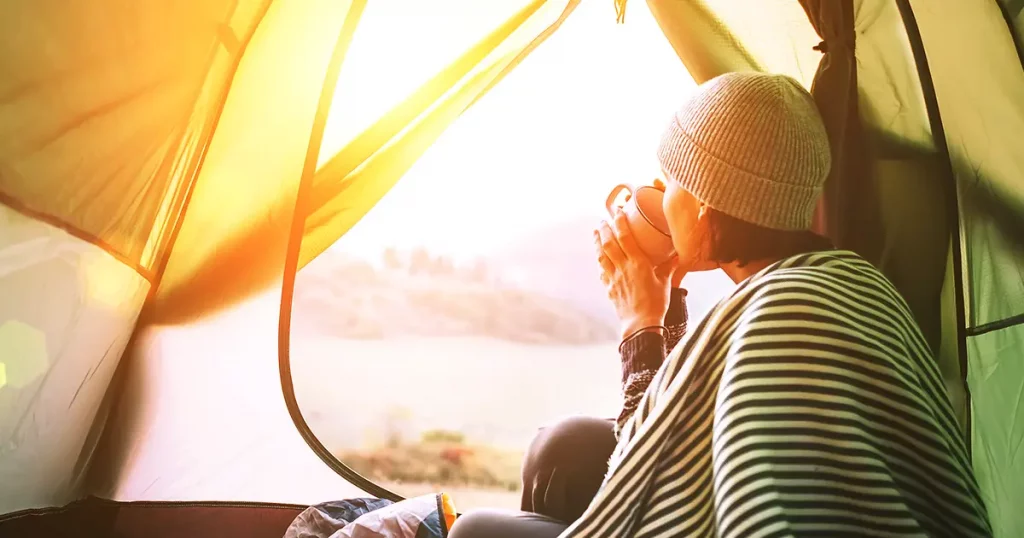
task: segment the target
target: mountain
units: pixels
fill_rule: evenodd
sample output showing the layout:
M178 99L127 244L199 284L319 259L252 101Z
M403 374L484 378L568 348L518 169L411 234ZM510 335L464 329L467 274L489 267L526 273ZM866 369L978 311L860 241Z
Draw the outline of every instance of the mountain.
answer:
M584 217L561 222L508 245L498 246L497 253L467 265L458 265L448 258L417 249L407 254L387 249L376 264L328 251L299 273L296 283L293 312L294 326L344 338L383 339L411 336L486 337L540 344L587 344L617 340L619 321L600 280L592 232L596 222ZM688 308L691 320L702 316L733 284L719 272L688 275L685 284L689 291Z
M382 266L337 255L323 256L302 270L297 277L293 306L294 327L351 339L384 339L414 336L447 337L487 337L526 343L581 345L614 341L617 333L614 325L601 320L569 301L520 287L495 277L494 272L485 262L465 267L456 266L448 259L417 250L405 257L388 250Z

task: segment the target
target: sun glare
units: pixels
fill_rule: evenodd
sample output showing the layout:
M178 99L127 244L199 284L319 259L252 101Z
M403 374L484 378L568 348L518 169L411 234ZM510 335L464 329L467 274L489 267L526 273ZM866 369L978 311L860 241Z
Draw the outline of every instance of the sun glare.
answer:
M420 246L458 258L474 257L552 225L582 217L600 219L605 192L619 182L649 182L658 172L652 153L666 120L695 85L646 9L633 10L624 25L617 25L610 5L584 1L556 33L450 127L383 200L333 248L374 257L386 247L411 248ZM457 17L440 16L421 4L405 12L386 3L370 4L345 61L325 135L323 161L444 65L527 3L522 0L467 4Z
M568 415L615 416L621 403L621 366L616 352L618 321L597 274L591 232L603 214L606 195L617 183L648 183L659 173L654 151L669 118L696 86L647 10L635 8L619 26L611 2L582 2L553 34L452 123L375 206L339 240L298 274L293 297L290 354L297 400L314 433L343 463L408 497L430 492L440 483L463 508L517 505L522 454L537 428ZM396 0L370 3L341 70L320 156L321 165L423 84L532 1L520 0L415 3L403 11ZM699 317L728 287L707 279L689 288L688 311ZM530 18L531 28L512 38L532 39L561 12L564 2L545 2L543 16ZM361 143L330 164L346 171L364 148ZM349 383L340 391L336 382L355 373L376 383Z

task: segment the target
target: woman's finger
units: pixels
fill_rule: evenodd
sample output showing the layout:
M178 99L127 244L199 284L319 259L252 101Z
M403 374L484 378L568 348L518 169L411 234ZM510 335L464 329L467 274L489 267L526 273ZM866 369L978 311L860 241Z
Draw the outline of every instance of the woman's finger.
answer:
M598 231L596 229L594 233L596 255L598 264L600 269L599 277L601 282L607 286L610 284L612 276L615 273L616 269L614 265L605 254Z
M620 268L625 261L626 257L612 228L607 221L602 221L598 228L600 247L603 254L616 269Z
M606 285L610 285L616 270L614 266L603 253L598 255L598 262L600 269L599 277L601 282Z
M616 213L614 220L615 230L615 237L618 245L625 256L635 261L646 261L647 257L640 248L629 228L629 225L624 212L620 211Z

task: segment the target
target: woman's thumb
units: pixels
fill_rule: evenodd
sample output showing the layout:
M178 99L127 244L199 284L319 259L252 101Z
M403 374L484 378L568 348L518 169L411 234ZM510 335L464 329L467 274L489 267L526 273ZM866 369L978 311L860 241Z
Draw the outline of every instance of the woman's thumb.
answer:
M678 257L674 254L670 259L655 268L655 275L660 279L667 279L672 276L678 264Z

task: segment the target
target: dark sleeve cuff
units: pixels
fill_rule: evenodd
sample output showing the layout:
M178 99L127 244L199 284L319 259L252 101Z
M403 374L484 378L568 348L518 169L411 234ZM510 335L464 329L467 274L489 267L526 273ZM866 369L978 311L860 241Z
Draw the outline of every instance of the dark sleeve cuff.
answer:
M625 384L631 374L649 370L659 370L666 356L665 338L660 332L650 331L644 331L633 336L624 342L621 347L622 359L622 382Z
M674 288L670 290L670 299L668 309L663 323L667 327L686 325L687 321L687 315L686 302L687 290L682 288Z

